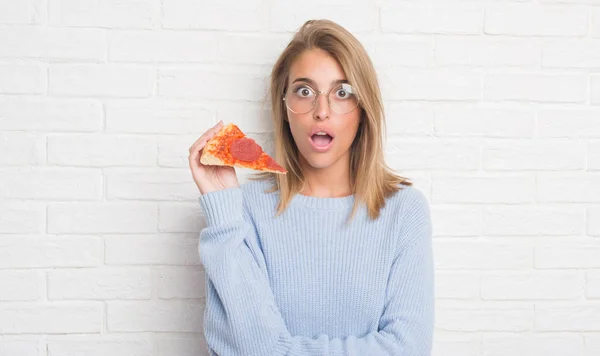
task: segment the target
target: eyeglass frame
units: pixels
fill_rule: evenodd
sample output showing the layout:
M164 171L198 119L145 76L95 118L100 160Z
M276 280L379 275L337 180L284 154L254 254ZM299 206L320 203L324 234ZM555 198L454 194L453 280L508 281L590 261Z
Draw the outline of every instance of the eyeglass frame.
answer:
M352 92L355 90L349 91L351 95L355 95L357 103L356 107L349 111L344 113L340 113L333 109L331 105L331 101L329 96L334 89L341 87L348 86L353 89L355 87L348 83L340 83L330 88L327 92L320 90L314 90L311 85L305 84L315 93L315 97L311 109L303 113L296 112L290 108L286 100L287 90L283 94L282 98L286 106L289 110L295 114L306 114L314 110L316 106L318 99L319 95L327 94L327 98L328 104L330 109L338 114L343 115L353 112L357 108L359 107L360 100L358 96Z

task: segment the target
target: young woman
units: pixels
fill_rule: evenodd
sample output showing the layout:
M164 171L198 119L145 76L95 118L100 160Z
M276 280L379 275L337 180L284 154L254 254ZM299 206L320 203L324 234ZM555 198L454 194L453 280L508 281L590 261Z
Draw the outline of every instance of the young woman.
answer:
M374 68L363 46L346 30L333 22L321 20L305 23L275 63L271 77L271 95L275 132L276 158L289 172L285 175L267 174L240 186L232 167L202 165L198 158L205 144L221 127L221 122L201 136L190 149L189 162L193 177L201 193L199 200L205 213L207 225L200 234L199 254L206 271L207 296L204 317L204 333L211 355L227 356L274 355L385 355L430 356L433 330L433 269L429 207L424 195L403 178L393 173L383 161L383 108Z

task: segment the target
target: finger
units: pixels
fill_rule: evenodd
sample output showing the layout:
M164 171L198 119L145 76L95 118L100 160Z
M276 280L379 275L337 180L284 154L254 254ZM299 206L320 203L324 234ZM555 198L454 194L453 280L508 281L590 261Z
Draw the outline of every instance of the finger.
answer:
M221 128L223 123L221 119L215 126L208 130L193 143L189 150L190 154L192 151L196 151L202 148L206 142L216 134ZM204 143L200 146L202 147L198 147L202 142L204 139Z

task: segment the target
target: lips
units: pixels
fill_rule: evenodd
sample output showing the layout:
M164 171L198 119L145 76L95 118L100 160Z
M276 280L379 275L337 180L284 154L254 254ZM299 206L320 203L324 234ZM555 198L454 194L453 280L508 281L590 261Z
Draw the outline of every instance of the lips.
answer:
M311 145L313 149L319 152L324 152L328 150L332 146L334 139L334 135L328 130L324 128L317 128L313 129L309 138Z

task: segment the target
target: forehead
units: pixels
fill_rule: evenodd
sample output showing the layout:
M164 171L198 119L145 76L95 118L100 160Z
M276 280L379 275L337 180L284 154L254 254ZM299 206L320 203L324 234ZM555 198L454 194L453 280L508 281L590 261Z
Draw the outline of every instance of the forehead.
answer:
M313 80L321 87L328 87L333 81L340 80L345 80L346 78L344 71L338 61L327 52L321 49L312 49L304 52L295 59L291 65L288 79L290 83L297 78L308 78Z

